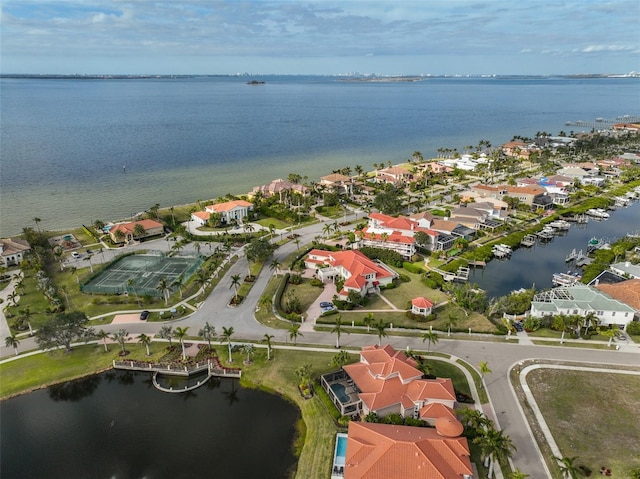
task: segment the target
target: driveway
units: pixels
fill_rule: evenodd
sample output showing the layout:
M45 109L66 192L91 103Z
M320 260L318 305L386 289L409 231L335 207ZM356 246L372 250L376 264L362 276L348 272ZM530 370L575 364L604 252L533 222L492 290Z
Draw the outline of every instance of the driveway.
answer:
M335 284L331 282L332 283L325 283L324 288L317 300L307 309L305 316L305 320L300 329L302 331L313 331L317 319L321 314L320 302L332 302L334 296L337 292Z

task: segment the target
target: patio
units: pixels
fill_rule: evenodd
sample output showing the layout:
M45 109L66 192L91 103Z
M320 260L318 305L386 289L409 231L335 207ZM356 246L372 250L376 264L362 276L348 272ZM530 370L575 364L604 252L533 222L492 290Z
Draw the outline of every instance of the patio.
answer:
M342 370L334 372L321 376L321 383L323 388L327 393L336 407L342 415L357 416L361 411L361 401L359 397L359 392L350 377Z

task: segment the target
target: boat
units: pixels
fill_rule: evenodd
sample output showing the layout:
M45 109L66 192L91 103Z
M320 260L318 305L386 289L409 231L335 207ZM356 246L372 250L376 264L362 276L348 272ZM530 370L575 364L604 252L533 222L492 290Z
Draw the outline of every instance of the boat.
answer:
M574 248L569 255L565 258L565 262L569 262L576 259L577 257L576 249Z
M508 245L502 244L497 244L493 246L493 250L495 250L508 254L512 254L512 250Z
M525 237L521 240L520 244L525 247L530 247L534 245L536 241L535 235L529 234L528 234L524 236Z
M571 286L579 282L581 278L580 274L569 272L565 273L554 273L552 277L552 284L555 286Z
M596 218L604 219L609 218L609 213L607 213L604 209L600 208L593 208L586 211L586 214Z
M548 227L549 226L555 229L562 230L567 230L570 228L570 224L567 220L558 219L548 223Z

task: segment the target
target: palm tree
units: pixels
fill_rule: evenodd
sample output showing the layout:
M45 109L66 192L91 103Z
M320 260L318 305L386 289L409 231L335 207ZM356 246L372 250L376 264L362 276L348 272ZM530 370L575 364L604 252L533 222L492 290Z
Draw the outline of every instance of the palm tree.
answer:
M169 295L171 291L170 285L169 284L167 280L168 279L164 277L159 280L158 284L155 289L160 292L163 296L164 297L165 305L166 307L168 305Z
M485 462L488 461L488 478L493 477L495 462L505 460L509 457L511 457L516 448L509 436L505 436L502 431L490 428L484 432L484 434L474 439L474 443L479 445L485 458Z
M584 476L585 474L583 470L578 467L575 463L578 457L565 457L560 458L556 457L553 457L558 461L558 465L561 471L562 477L565 479L576 479L580 476Z
M292 339L294 342L294 346L297 342L297 337L299 336L303 337L303 334L299 332L301 325L296 323L292 323L288 330L289 332L289 339Z
M446 323L448 332L447 335L451 337L451 328L457 323L458 319L454 313L449 313L448 318L447 316Z
M247 360L246 358L245 364L251 364L251 356L255 351L255 346L250 343L246 343L248 344L244 344L242 348L243 350L247 355Z
M349 353L345 350L340 350L332 359L332 365L337 366L335 367L341 368L351 360Z
M141 238L146 234L146 230L145 229L140 223L136 223L133 229L133 234L135 238L139 240Z
M34 217L33 220L36 225L37 228L39 233L40 233L39 224L42 220L38 217Z
M531 475L528 474L524 474L526 473L521 472L519 468L517 468L509 474L509 479L525 479Z
M180 342L182 349L182 354L183 360L186 360L186 353L184 343L184 339L187 335L187 331L190 327L176 327L174 334L174 338L175 336Z
M30 322L30 319L33 314L30 310L30 309L31 308L27 307L26 308L19 310L20 318L20 319L25 321L26 322L29 329L29 335L33 337L33 329Z
M77 269L75 266L71 266L69 269L71 273L75 275L78 286L79 284L79 278L78 274Z
M5 343L6 347L13 347L15 352L16 357L18 354L18 345L20 342L14 335L10 335L5 338Z
M14 307L16 306L18 301L19 295L16 291L12 291L8 296L7 299Z
M204 339L208 342L209 349L211 352L211 340L215 338L216 336L216 331L214 326L211 326L207 321L204 326L199 331L198 335Z
M240 275L231 275L231 284L230 288L235 288L234 300L237 304L238 293L238 289L240 284L240 279L241 279Z
M180 295L180 299L182 299L182 295L184 286L183 282L184 280L184 275L185 274L181 273L176 278L170 285L172 289L177 288L179 291Z
M151 338L145 334L143 333L139 335L138 340L138 341L146 347L146 355L150 357L150 353L149 346L151 342Z
M162 326L159 331L157 335L159 337L163 339L168 339L169 341L169 346L171 349L172 345L172 339L173 335L172 328L171 326Z
M428 352L429 354L431 345L437 343L439 339L437 333L433 332L434 331L431 331L427 332L422 335L422 339L423 343L428 340L428 347L427 354Z
M378 346L381 346L381 341L382 337L387 337L386 329L389 327L389 323L385 322L381 319L375 324L374 325L374 329L376 329L378 337Z
M105 352L108 352L107 341L106 341L109 337L109 333L101 329L96 335L97 335L98 339L103 341Z
M274 337L274 335L270 335L267 333L265 333L261 342L267 344L267 350L268 358L266 359L270 360L271 358L271 341Z
M234 332L233 326L228 328L223 326L223 332L222 337L224 341L228 343L229 360L230 364L233 361L231 353L231 338Z
M338 315L335 322L334 326L330 332L335 333L337 337L336 342L336 346L334 346L338 349L340 348L340 344L339 343L342 332L349 332L343 330L343 324L341 320L341 316L339 315Z
M479 367L481 375L481 381L480 388L484 388L484 375L487 374L492 373L492 370L488 367L488 363L486 361L482 361L479 363Z
M123 356L127 354L126 350L125 349L125 344L128 333L125 329L120 329L115 333L113 334L112 339L120 344L122 349L122 354Z
M208 286L209 282L209 277L208 272L203 269L199 269L193 281L196 285L197 286L199 291L204 292L205 288Z
M471 436L478 436L484 434L485 431L492 426L492 421L481 411L476 409L472 409L468 407L464 407L459 412L461 416L461 421L463 425L471 430Z
M133 290L136 300L137 305L138 303L138 307L142 307L141 306L137 292L135 288L135 281L133 278L129 278L126 283L127 288L127 292L129 289Z
M270 269L274 270L276 276L278 276L281 264L277 259L273 259L270 263Z
M363 322L367 327L367 332L370 332L370 328L373 323L374 325L374 314L371 312L369 312L365 317L363 320Z

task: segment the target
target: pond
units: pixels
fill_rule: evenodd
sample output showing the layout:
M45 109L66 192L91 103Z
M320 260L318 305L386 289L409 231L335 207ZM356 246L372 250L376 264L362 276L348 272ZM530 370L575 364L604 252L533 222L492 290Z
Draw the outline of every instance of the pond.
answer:
M240 387L237 380L213 378L200 388L188 393L172 394L160 392L152 386L150 374L119 371L111 371L55 386L3 401L0 408L0 446L2 453L0 476L4 479L25 478L135 478L164 479L212 477L226 478L286 478L296 462L292 449L299 412L295 406L281 398L264 392Z

